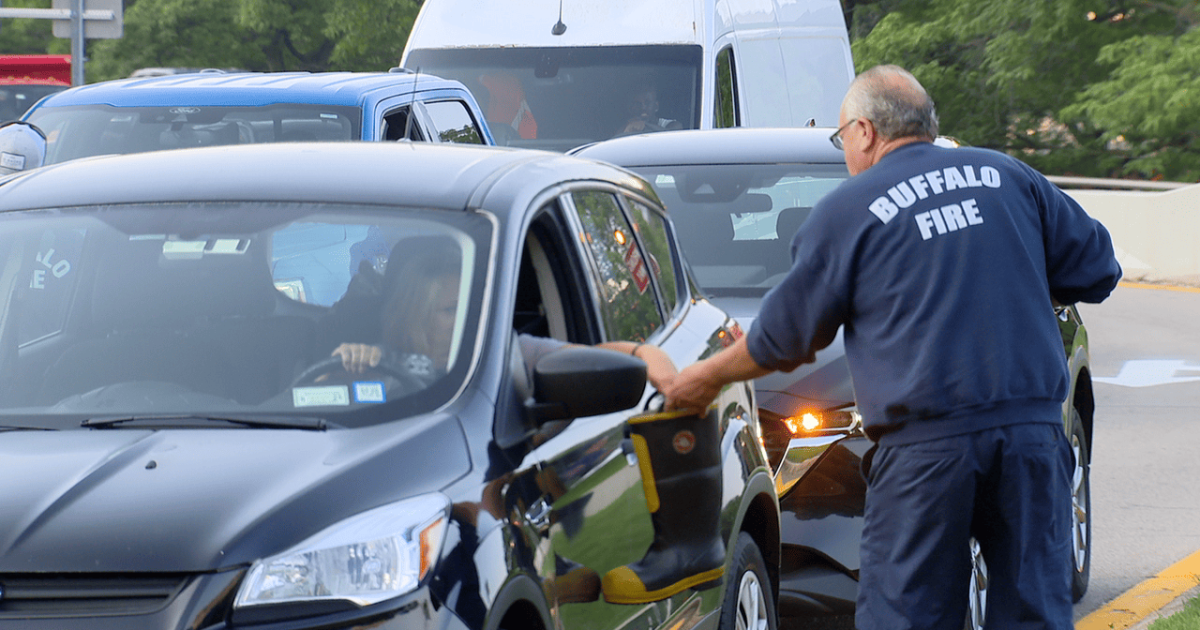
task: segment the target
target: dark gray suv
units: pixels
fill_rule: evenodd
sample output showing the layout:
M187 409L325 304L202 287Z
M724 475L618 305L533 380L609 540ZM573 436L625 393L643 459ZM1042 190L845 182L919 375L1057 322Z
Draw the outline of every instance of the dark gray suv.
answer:
M750 382L729 387L702 419L658 414L642 345L656 346L681 367L728 345L740 332L733 318L697 293L661 204L648 184L610 165L552 153L442 144L357 142L249 145L102 157L52 165L0 179L0 628L12 629L410 628L495 629L774 627L780 516ZM628 351L593 347L620 341ZM531 356L538 343L558 348Z

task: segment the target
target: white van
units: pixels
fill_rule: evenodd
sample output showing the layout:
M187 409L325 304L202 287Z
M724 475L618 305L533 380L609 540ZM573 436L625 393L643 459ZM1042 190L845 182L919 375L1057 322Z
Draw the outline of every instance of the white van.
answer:
M483 107L497 143L564 151L587 143L629 133L679 128L836 126L840 104L854 72L840 0L425 0L403 53L402 67L458 80L469 86Z

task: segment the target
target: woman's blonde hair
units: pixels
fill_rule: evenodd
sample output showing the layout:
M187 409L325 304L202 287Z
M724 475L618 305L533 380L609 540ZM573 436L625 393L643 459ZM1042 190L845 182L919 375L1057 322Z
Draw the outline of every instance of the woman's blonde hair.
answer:
M417 239L405 239L396 244L389 256L384 281L384 298L382 316L384 345L403 352L435 356L438 349L432 347L429 334L436 298L446 286L452 283L457 286L460 281L462 266L461 248L454 240L447 237L426 237Z

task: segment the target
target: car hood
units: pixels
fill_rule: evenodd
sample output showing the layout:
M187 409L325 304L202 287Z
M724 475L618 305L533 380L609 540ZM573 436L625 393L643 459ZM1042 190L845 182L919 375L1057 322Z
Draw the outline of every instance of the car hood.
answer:
M452 416L412 419L364 429L316 431L241 429L141 430L127 429L8 432L0 443L0 572L197 572L241 565L284 550L332 523L372 507L443 487L469 470L470 463L461 427Z
M840 329L833 342L826 348L817 352L815 362L802 365L790 372L774 372L756 380L755 385L758 406L784 416L795 415L797 411L838 407L854 403L854 393L843 345L842 331ZM712 302L735 318L744 331L749 331L759 310L761 300L757 298L710 298Z

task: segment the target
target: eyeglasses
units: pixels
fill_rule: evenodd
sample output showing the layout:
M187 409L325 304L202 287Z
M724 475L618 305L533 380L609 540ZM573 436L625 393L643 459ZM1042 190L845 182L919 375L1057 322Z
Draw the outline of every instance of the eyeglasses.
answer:
M829 137L830 141L835 148L839 150L844 150L844 144L841 135L843 131L858 120L858 118L853 118L844 125L840 127Z

